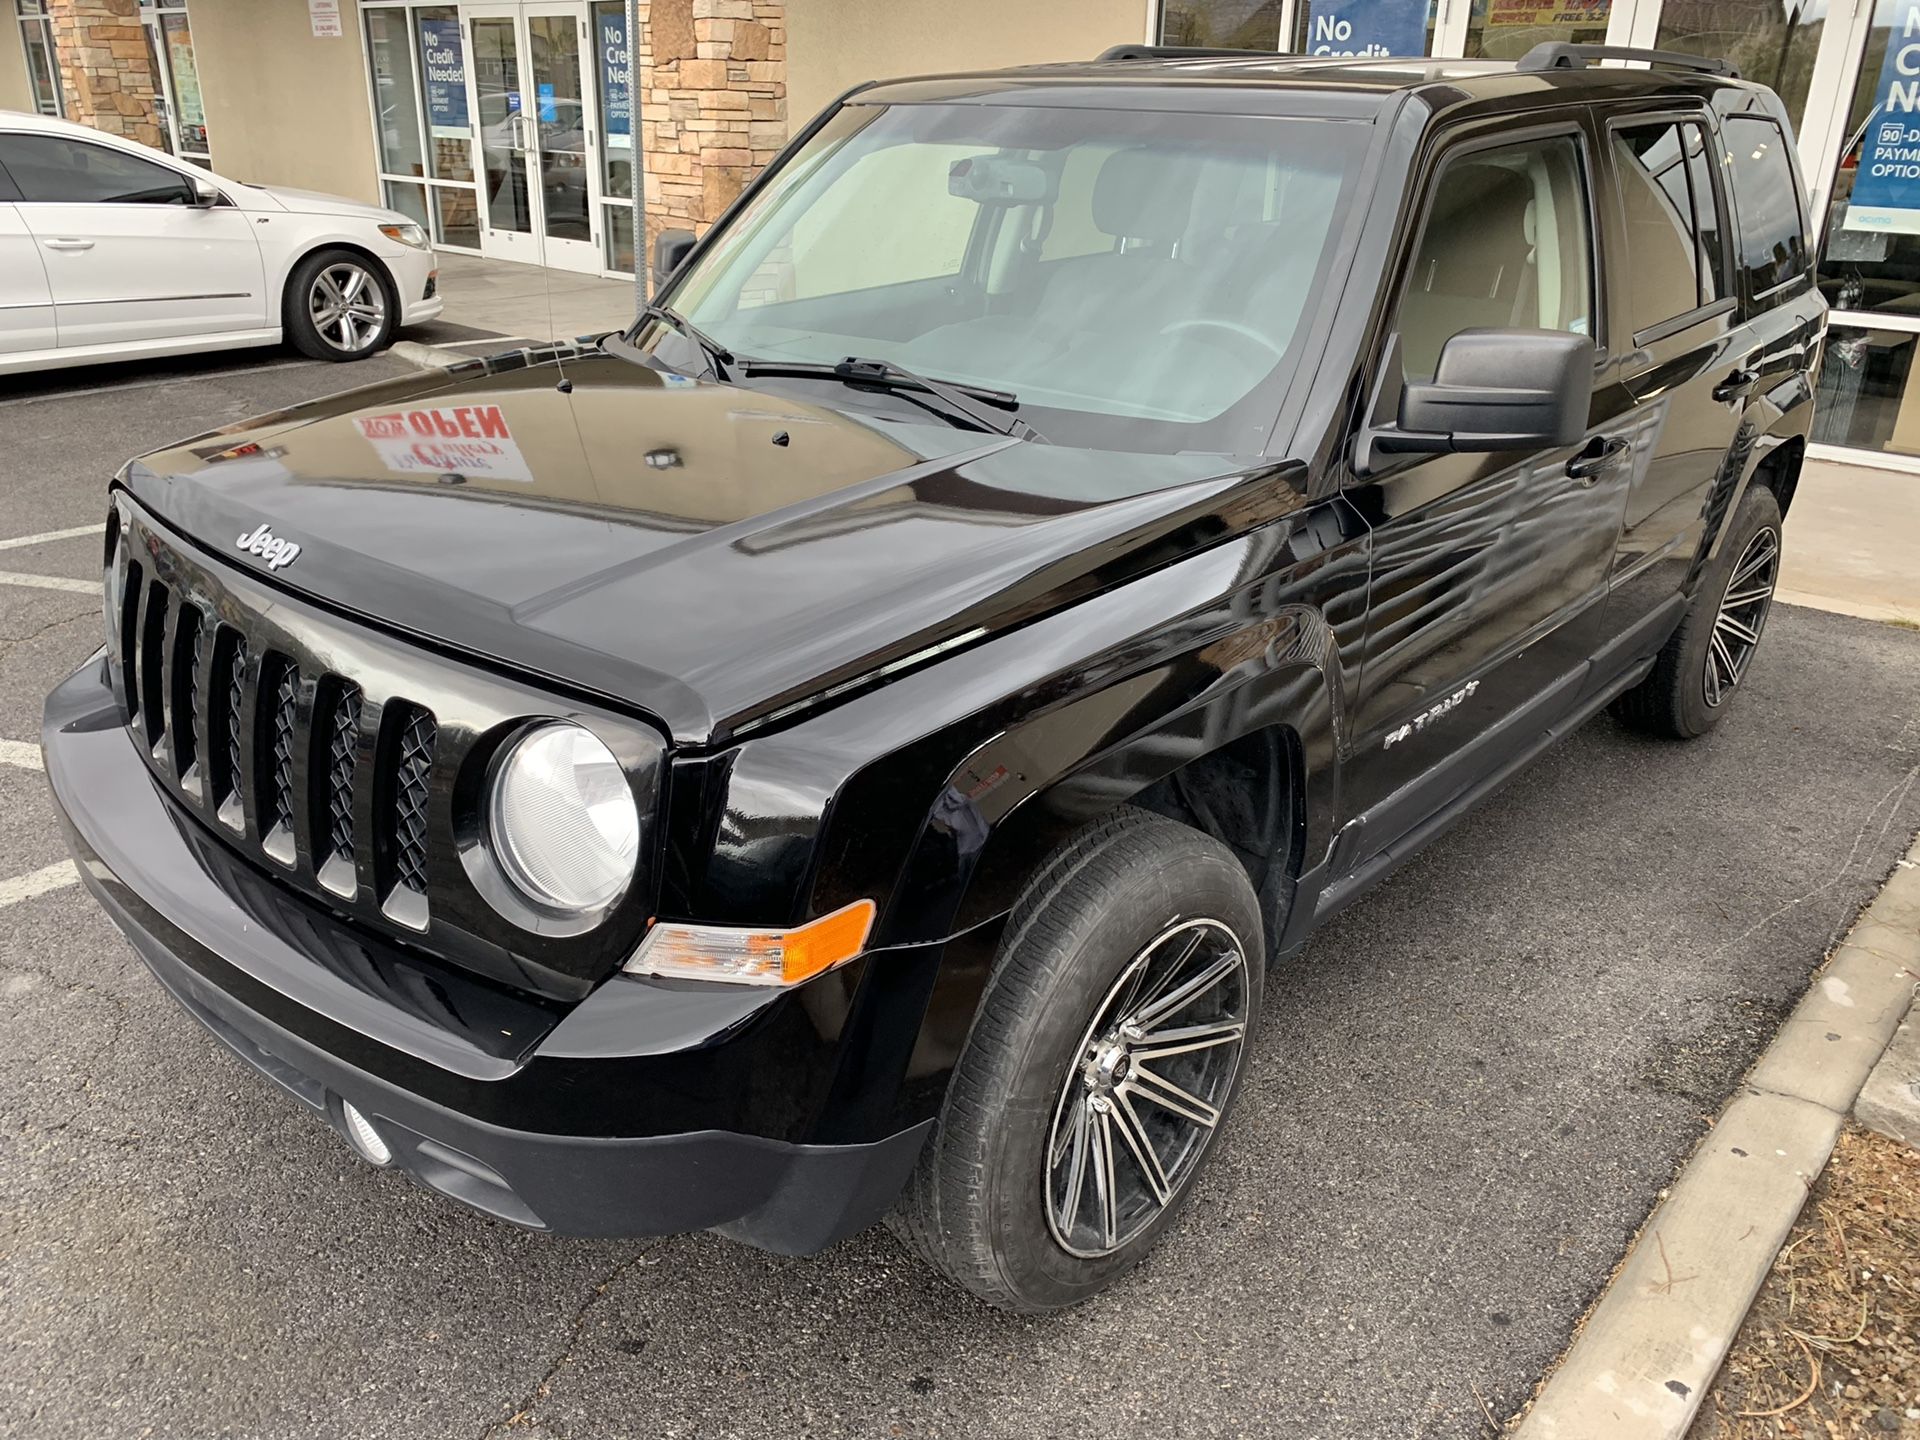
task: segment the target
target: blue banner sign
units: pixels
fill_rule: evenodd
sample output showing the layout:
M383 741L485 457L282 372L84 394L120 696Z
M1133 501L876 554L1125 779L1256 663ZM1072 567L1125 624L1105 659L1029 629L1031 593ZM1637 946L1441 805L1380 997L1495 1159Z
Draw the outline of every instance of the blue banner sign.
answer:
M632 144L632 101L630 53L627 41L626 14L622 11L615 13L601 12L597 17L596 33L603 111L603 129L608 146L629 149Z
M1424 56L1427 48L1427 20L1432 0L1312 0L1309 9L1309 31L1305 53L1322 56Z
M1920 233L1920 3L1902 3L1894 18L1875 91L1876 107L1865 128L1843 228L1907 234Z
M424 78L424 95L426 115L430 131L435 137L465 137L469 132L464 47L460 24L456 18L420 15L418 19L420 52Z

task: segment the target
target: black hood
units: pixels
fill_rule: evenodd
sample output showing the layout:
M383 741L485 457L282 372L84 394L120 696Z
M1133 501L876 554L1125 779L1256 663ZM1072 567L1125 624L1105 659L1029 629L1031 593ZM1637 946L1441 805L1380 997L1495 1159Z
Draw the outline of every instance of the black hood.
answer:
M492 362L375 385L260 418L145 457L125 477L137 499L218 559L255 568L276 583L399 630L652 712L681 742L711 741L917 654L1012 626L1304 503L1287 479L1214 456L1147 456L1069 449L945 427L863 417L767 393L668 375L597 351L565 361L566 393L552 363Z

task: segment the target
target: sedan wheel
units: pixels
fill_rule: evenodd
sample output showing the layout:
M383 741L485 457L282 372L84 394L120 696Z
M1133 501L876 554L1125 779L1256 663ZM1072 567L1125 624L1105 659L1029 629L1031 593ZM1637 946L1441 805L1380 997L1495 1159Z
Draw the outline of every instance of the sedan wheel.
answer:
M387 310L385 293L380 281L358 262L342 260L327 265L315 275L308 292L308 310L315 331L326 343L345 354L358 354L372 348L384 333Z

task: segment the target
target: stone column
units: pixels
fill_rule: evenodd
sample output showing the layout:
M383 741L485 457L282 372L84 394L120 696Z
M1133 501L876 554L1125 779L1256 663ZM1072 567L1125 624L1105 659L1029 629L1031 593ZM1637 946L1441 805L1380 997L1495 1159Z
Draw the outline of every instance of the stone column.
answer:
M164 148L156 103L157 83L136 0L48 0L68 119L159 148Z
M646 203L641 264L649 263L653 236L666 227L704 231L785 143L787 135L784 0L640 0L642 34L637 58Z

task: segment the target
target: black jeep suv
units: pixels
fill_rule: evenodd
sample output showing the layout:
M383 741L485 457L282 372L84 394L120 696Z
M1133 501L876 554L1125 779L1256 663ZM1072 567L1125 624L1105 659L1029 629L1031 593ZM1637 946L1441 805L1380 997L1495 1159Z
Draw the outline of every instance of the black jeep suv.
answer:
M1558 738L1600 710L1677 738L1708 731L1743 681L1768 614L1824 330L1790 133L1777 98L1707 61L1550 45L1519 62L1335 61L1127 49L1096 62L865 86L820 115L696 246L663 236L669 284L627 334L425 374L263 417L133 461L111 486L104 647L46 703L45 762L86 881L175 999L253 1067L329 1120L362 1156L497 1217L564 1233L639 1234L710 1228L783 1252L813 1251L883 1217L935 1267L997 1306L1042 1311L1088 1297L1137 1262L1186 1201L1247 1064L1267 966Z

